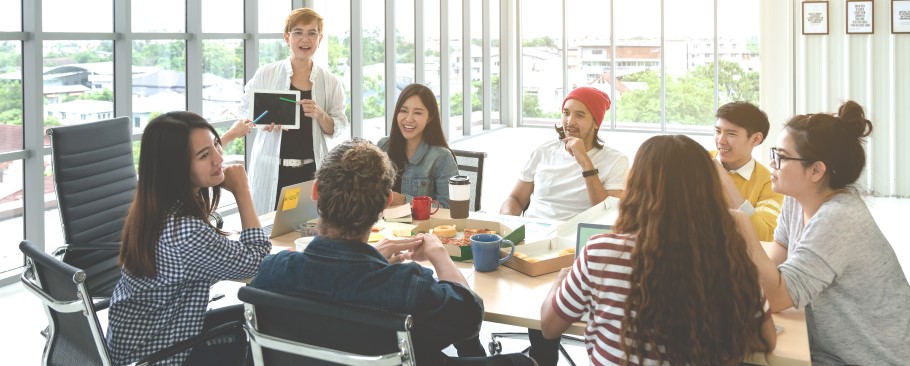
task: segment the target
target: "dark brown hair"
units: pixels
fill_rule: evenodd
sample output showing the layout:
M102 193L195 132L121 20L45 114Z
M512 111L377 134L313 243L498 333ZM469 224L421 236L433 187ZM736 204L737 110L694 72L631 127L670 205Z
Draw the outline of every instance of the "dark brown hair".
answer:
M138 185L122 232L122 245L118 262L133 275L154 278L157 274L155 260L157 247L165 220L166 211L179 200L182 204L182 210L176 215L193 217L201 220L223 235L224 233L212 226L207 217L217 208L220 197L220 187L202 188L195 194L190 179L190 159L191 155L190 134L195 129L207 129L216 137L216 141L220 145L219 133L202 117L192 112L176 111L163 114L153 119L144 130L142 138L138 170Z
M734 217L729 213L715 166L706 150L690 138L682 135L652 137L643 143L637 153L619 209L620 213L615 228L617 232L633 235L635 243L630 260L631 271L630 290L625 305L620 332L620 342L626 355L625 365L632 355L657 359L670 364L715 365L739 364L760 338L766 347L769 343L761 337L763 299L756 267L748 256L745 240L737 229ZM663 346L664 352L652 352L658 349Z
M397 117L405 101L413 96L418 96L421 102L426 108L428 112L428 118L427 123L423 131L422 140L429 145L444 147L451 151L441 126L441 121L439 108L434 94L431 89L421 84L415 84L409 85L402 90L398 98L392 117L392 129L389 137L388 146L388 154L390 158L395 166L397 172L395 185L396 191L400 191L401 175L408 161L406 153L406 141L397 122Z
M786 123L785 127L790 133L794 141L796 151L804 161L802 165L807 166L818 161L822 162L827 166L826 174L829 187L833 189L839 189L851 186L856 182L865 166L866 160L863 144L865 137L870 135L872 131L872 124L870 120L866 119L863 107L853 101L847 101L841 105L836 115L822 113L799 115L793 117Z
M762 139L759 143L763 142L768 135L770 124L766 113L753 104L743 101L736 101L722 105L716 112L715 117L724 119L746 130L749 138L757 132L762 133Z
M336 231L339 239L359 240L364 234L368 233L386 206L394 180L395 172L390 161L384 152L367 140L356 138L339 145L330 151L325 157L320 168L316 173L318 198L317 207L320 218L319 225L320 235L332 237L328 233Z

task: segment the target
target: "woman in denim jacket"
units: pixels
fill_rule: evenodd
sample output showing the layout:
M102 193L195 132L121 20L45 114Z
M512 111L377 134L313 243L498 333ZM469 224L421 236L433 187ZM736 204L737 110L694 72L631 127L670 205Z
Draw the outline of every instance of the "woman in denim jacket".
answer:
M388 154L397 171L395 183L393 189L391 205L409 204L413 196L429 196L438 201L442 207L449 207L448 179L458 174L457 165L453 154L447 143L441 127L439 110L434 93L423 84L412 84L402 90L395 108L396 123L392 124L391 136L380 139L377 145Z

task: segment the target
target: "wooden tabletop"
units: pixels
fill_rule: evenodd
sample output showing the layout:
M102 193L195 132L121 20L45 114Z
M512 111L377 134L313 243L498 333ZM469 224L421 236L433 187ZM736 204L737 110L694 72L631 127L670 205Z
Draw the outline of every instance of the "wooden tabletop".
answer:
M484 300L485 312L484 320L494 322L536 329L540 329L540 304L544 301L558 273L553 273L532 277L503 266L492 272L472 272L473 266L470 262L456 262L457 266L466 274L467 280L472 289ZM777 346L766 362L763 354L755 354L746 361L754 364L787 365L809 365L810 362L805 314L802 310L791 309L786 311L772 314L775 324L784 328L783 332L778 335ZM299 233L293 232L272 239L274 251L294 247L293 241L299 237ZM585 322L571 325L567 333L577 335L584 335Z

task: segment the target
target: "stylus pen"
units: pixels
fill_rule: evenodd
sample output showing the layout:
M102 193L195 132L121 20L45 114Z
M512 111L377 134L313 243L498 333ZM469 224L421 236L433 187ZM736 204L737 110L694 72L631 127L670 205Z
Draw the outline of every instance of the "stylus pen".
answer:
M280 97L279 99L283 101L285 101L293 103L297 104L296 103L296 102L297 101L286 98Z
M268 112L268 110L266 110L251 122L254 124L257 124L259 120L261 120Z

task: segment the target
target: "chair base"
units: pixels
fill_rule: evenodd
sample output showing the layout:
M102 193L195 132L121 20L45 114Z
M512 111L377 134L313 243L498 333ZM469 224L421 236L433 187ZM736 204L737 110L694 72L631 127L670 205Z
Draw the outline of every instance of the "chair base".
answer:
M528 339L528 333L505 332L507 333L491 333L491 340L488 345L488 350L491 355L501 354L502 350L502 346L499 340L500 338L507 339ZM559 351L567 362L572 366L576 366L576 365L561 342L559 345ZM562 335L560 339L574 342L578 342L584 345L584 340L575 336ZM522 354L527 354L530 350L530 346L521 351Z

